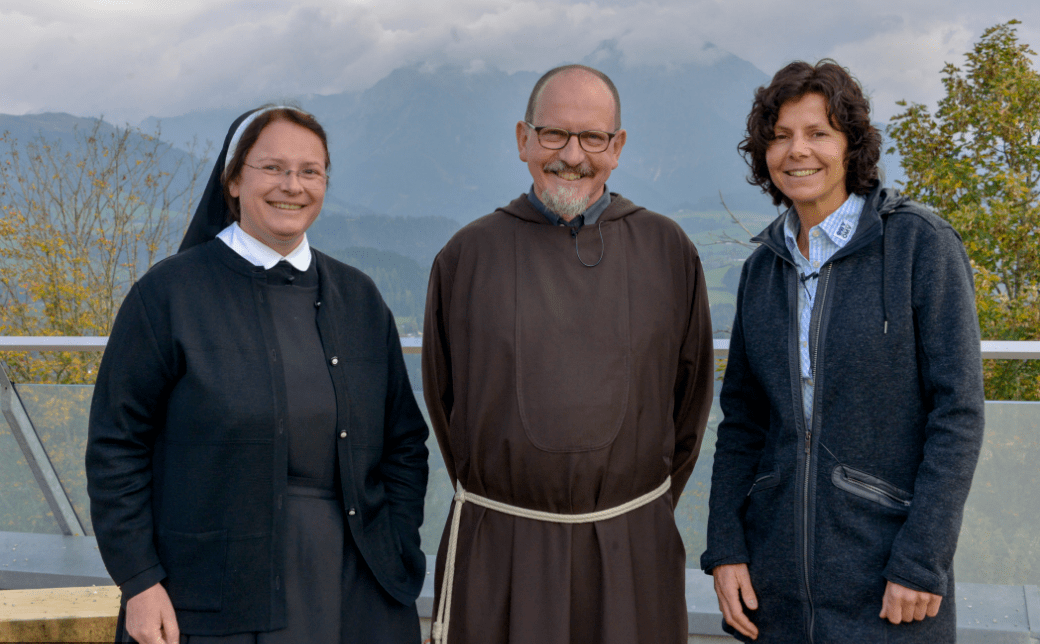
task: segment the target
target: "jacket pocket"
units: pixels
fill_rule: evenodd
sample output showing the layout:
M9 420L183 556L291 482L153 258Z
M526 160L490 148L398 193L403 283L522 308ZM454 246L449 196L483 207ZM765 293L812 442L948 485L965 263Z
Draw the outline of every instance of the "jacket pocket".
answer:
M833 484L840 489L888 508L909 512L913 495L879 478L858 470L839 464L833 469L831 479Z
M219 611L221 607L222 586L227 552L227 530L222 530L200 533L186 533L160 528L158 543L159 557L167 573L166 587L172 603L176 609L200 611Z
M746 495L750 497L753 493L776 486L780 483L780 476L775 472L769 472L767 473L761 473L757 475L753 484Z

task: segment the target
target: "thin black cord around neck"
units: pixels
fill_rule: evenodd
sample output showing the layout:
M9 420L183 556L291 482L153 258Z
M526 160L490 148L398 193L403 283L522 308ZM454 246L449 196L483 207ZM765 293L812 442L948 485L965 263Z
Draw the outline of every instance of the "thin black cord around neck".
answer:
M574 238L576 255L583 266L590 268L597 267L605 255L605 245L602 230L602 222L600 221L597 226L601 243L601 253L599 259L593 264L588 264L581 258L577 240L579 231L584 222L576 227L571 228L571 236Z

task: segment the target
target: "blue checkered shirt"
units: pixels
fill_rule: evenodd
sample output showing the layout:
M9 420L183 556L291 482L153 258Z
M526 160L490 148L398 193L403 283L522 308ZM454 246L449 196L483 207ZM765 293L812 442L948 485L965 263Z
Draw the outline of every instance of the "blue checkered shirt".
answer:
M866 199L857 195L852 195L822 222L809 230L809 258L805 259L798 247L797 236L800 229L800 222L794 208L790 208L785 224L785 241L801 276L809 276L819 272L836 251L844 247L854 234ZM811 423L814 388L809 340L812 312L819 280L816 276L799 281L798 296L800 364L801 369L803 410L807 424Z

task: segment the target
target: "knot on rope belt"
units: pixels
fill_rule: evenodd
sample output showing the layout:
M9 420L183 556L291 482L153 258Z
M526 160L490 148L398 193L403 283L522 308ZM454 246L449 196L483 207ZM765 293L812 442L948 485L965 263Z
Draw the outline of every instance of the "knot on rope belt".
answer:
M671 488L671 480L669 476L658 488L620 506L590 513L574 514L563 514L527 509L466 492L459 483L453 500L455 504L449 536L444 573L442 579L440 598L437 614L430 633L434 644L442 644L447 642L459 526L463 505L468 502L491 510L518 517L559 524L575 524L588 523L615 518L649 503L664 495Z

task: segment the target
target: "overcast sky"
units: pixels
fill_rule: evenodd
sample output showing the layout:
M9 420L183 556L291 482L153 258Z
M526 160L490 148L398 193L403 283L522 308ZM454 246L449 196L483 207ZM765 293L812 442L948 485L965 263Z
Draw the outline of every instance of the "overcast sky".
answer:
M367 88L396 68L422 61L472 66L493 65L506 71L543 71L557 62L581 60L606 39L617 39L628 64L703 62L705 41L747 60L769 75L790 60L832 57L852 70L873 98L875 117L883 121L899 110L894 102L901 98L932 105L942 94L939 72L945 62L963 63L963 55L988 27L1015 17L1026 22L1018 27L1020 40L1040 48L1040 14L1036 0L883 0L857 1L689 0L564 2L557 0L452 0L448 2L413 0L0 0L0 113L21 114L54 110L133 124L148 116L172 116L195 110L246 104L310 93L328 94Z

